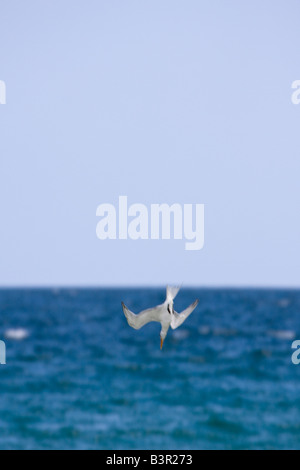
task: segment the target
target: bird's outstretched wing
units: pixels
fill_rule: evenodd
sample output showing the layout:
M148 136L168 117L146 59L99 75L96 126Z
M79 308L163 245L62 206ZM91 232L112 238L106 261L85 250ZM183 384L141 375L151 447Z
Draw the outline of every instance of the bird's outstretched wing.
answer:
M167 286L167 300L170 302L174 300L178 293L180 289L180 285L179 287L175 286Z
M197 306L199 302L199 300L196 300L196 301L180 314L174 312L172 316L171 327L173 329L175 329L179 327L188 317L195 309Z
M150 322L160 322L161 318L161 308L160 306L152 309L145 310L138 314L135 314L128 309L122 301L122 305L124 313L129 325L133 328L135 329L139 329L143 327L145 325Z

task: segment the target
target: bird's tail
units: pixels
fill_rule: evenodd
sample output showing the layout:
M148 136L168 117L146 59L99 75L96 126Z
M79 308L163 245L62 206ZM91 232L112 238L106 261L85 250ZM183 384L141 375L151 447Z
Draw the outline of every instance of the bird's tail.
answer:
M171 286L167 286L167 300L169 301L173 301L177 295L181 287L179 286L180 287Z

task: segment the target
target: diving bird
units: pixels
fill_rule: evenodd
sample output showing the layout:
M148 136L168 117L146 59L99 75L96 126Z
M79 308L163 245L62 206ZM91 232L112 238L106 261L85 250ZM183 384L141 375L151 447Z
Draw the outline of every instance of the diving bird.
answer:
M139 314L135 314L128 309L122 301L123 311L129 325L133 328L138 330L150 322L157 322L161 323L161 331L160 335L161 343L160 348L162 349L164 341L167 335L170 325L172 329L178 328L188 317L195 309L200 301L197 300L185 310L179 314L175 312L173 304L174 304L174 300L181 288L167 286L167 292L166 299L164 303L154 308L143 311Z

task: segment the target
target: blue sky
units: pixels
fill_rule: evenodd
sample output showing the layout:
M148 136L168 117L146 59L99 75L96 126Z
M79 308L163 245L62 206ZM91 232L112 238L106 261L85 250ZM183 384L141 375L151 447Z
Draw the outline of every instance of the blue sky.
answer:
M186 285L300 286L299 147L300 106L291 104L292 82L300 79L299 54L299 22L300 6L298 1L201 1L197 0L105 1L52 0L23 2L12 0L0 2L0 77L7 85L7 105L0 105L0 285L158 285L170 282L182 282ZM205 203L205 248L198 252L186 252L181 241L99 241L96 236L96 209L100 203L117 203L119 195L127 195L130 203Z

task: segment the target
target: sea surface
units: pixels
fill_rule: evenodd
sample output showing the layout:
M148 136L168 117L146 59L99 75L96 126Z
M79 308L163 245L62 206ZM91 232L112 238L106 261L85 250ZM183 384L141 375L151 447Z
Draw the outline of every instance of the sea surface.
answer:
M0 339L6 342L8 364L0 366L0 449L153 449L162 450L221 449L300 449L300 367L291 362L293 340L300 339L300 290L257 290L183 289L176 298L175 307L179 312L199 297L200 303L196 310L178 330L170 330L162 351L160 351L160 325L153 323L136 332L128 326L121 308L121 300L135 312L164 302L165 289L106 289L0 290Z

